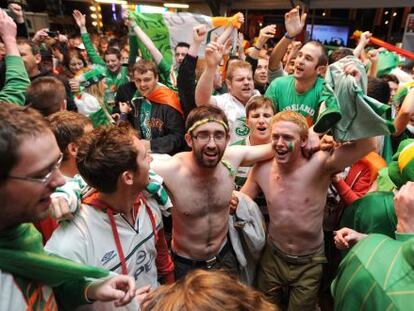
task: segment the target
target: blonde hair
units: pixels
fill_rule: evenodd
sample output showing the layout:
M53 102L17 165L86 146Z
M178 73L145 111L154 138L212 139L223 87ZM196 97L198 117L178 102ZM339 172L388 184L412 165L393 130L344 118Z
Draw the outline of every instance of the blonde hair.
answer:
M245 285L234 279L224 272L217 271L213 272L201 270L194 270L188 274L185 278L178 281L174 284L161 286L146 297L142 304L141 310L144 311L243 311L278 311L277 307L266 301L263 294Z
M300 129L300 137L305 140L308 136L308 126L306 118L302 115L301 114L291 110L286 110L276 114L272 119L272 126L276 123L280 121L284 121L291 122L297 125Z
M231 64L229 65L228 66L226 73L226 79L230 81L233 79L234 71L238 69L247 69L251 71L253 76L253 73L251 64L245 61L239 60L231 60Z

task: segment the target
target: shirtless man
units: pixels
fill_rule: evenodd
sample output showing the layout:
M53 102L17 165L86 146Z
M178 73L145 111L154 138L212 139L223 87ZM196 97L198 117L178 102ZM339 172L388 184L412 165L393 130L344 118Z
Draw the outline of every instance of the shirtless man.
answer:
M173 226L172 239L172 248L176 279L183 277L190 270L198 268L211 269L225 268L236 275L238 266L234 252L227 238L228 229L229 205L234 187L235 174L238 167L269 159L274 155L270 144L255 146L232 146L225 149L230 138L228 122L225 114L220 108L209 106L195 108L188 116L186 126L187 132L185 138L192 151L177 154L168 161L152 162L152 168L163 177L170 194L174 207L172 211Z
M306 145L308 132L306 118L296 112L290 111L283 111L274 116L272 122L272 145L274 149L274 158L265 162L257 164L253 169L241 191L254 198L261 189L266 198L270 218L268 243L260 263L257 280L258 288L276 303L280 305L281 288L288 285L291 289L288 310L315 310L316 298L322 271L322 263L326 261L324 256L322 222L326 196L331 176L335 173L341 171L375 148L375 140L370 138L347 143L335 148L333 152L319 151L313 154L309 160L302 155L302 148Z

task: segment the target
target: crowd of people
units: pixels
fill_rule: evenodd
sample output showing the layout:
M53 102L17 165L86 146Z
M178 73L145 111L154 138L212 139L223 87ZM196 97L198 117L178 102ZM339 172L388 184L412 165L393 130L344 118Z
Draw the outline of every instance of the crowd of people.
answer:
M126 10L122 20L129 33L127 37L89 35L85 15L76 10L72 14L79 33L66 35L42 29L29 38L20 5L9 4L9 14L0 10L0 205L0 310L161 310L165 311L230 310L410 310L414 298L414 66L386 60L399 58L392 52L370 46L371 33L363 32L354 49L340 47L328 53L320 42L296 40L304 30L307 16L298 6L285 14L285 34L271 47L277 25L266 25L250 43L230 38L245 18L239 12L218 37L208 39L210 30L204 23L192 28L192 42L179 42L174 48L173 64Z

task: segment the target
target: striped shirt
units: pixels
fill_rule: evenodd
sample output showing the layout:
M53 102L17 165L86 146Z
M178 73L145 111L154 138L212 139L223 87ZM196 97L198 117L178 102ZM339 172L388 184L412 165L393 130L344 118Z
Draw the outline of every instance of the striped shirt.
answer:
M369 311L374 310L414 310L414 235L397 235L398 241L381 234L372 234L352 248L339 266L337 277L332 284L332 292L335 304L335 310L365 310Z

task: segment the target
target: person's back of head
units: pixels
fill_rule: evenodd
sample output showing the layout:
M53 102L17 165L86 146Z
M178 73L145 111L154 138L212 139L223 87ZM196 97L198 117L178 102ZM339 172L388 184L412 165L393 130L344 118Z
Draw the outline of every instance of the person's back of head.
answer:
M352 50L348 48L337 48L339 49L335 49L329 56L328 59L328 63L330 64L334 63L339 60L345 57L353 54Z
M75 112L67 111L59 111L47 117L50 127L56 138L59 147L63 155L63 161L67 160L69 156L69 152L68 148L70 144L78 145L79 141L84 134L88 126L92 129L92 124L91 120L87 117L81 114Z
M136 132L128 126L101 126L82 138L79 143L76 160L79 172L88 184L103 193L113 193L117 190L118 178L126 171L137 171L137 161L138 151L134 144L134 136L137 140Z
M149 294L142 303L142 311L243 311L277 311L277 307L266 301L263 294L245 285L223 272L213 271L196 270L191 272L184 278L171 285L164 285Z
M26 104L37 110L45 116L47 116L53 113L66 109L66 91L63 83L59 79L49 76L36 78L30 85L27 90L26 99Z
M377 100L382 103L387 104L389 101L391 93L390 90L388 83L378 78L369 78L368 83L367 91L367 95Z

